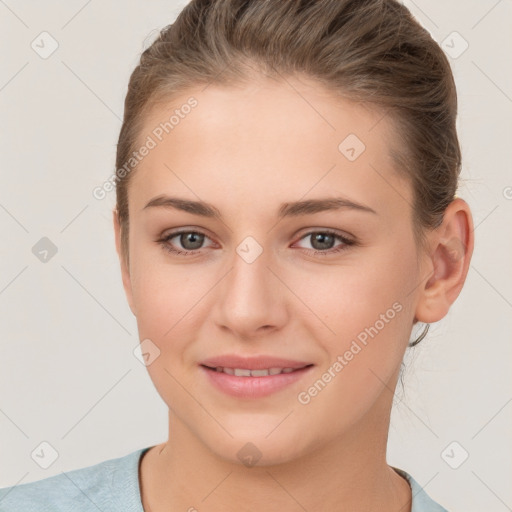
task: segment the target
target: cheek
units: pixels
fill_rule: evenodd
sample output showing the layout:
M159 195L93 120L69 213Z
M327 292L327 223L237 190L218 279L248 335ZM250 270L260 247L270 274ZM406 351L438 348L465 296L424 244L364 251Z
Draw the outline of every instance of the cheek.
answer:
M163 340L174 336L174 331L183 319L188 318L193 311L193 306L199 299L205 284L201 285L202 281L197 279L191 271L191 266L182 266L174 264L166 264L162 249L143 252L142 248L136 255L131 271L132 293L137 312L137 322L141 336Z
M176 382L183 382L183 375L188 372L195 359L191 355L191 349L201 335L200 331L212 309L212 295L208 292L213 290L217 279L215 273L201 266L168 264L161 258L157 261L143 263L143 259L139 258L132 268L132 289L137 311L137 324L140 341L148 339L156 345L159 355L147 369L158 391L166 395L164 399L168 404L177 403L182 399L182 392Z
M371 255L352 264L342 267L332 267L316 274L315 279L306 279L297 287L299 296L306 297L305 301L318 318L324 322L324 327L316 320L315 334L318 341L323 340L324 347L334 362L336 356L350 350L355 339L363 349L354 359L365 365L377 364L381 356L392 360L393 365L401 358L412 326L414 291L419 281L414 246L406 244L399 246L391 243L379 251L373 251Z
M311 421L311 429L316 421L328 426L333 435L356 422L365 414L382 395L383 399L391 399L394 392L393 380L403 358L412 321L411 298L407 295L413 286L410 273L414 273L414 265L407 266L405 257L403 265L397 265L396 258L391 256L359 270L352 269L346 272L332 273L329 279L316 281L322 290L309 295L311 307L323 312L322 320L335 332L319 336L321 326L315 329L317 343L322 344L327 358L314 379L304 388L300 403L304 404L305 421Z
M186 360L187 348L194 339L201 312L200 301L205 292L206 283L199 284L183 267L162 264L162 261L143 264L140 258L132 270L132 283L133 295L137 310L137 324L140 341L148 339L155 345L158 355L147 367L148 373L157 391L165 403L176 412L191 407L190 399L180 383L184 382L183 369L190 363Z

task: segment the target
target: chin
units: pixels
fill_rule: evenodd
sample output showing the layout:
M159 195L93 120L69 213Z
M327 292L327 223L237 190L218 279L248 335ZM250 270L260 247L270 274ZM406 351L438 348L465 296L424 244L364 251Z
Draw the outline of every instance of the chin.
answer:
M270 466L287 463L301 457L307 450L307 439L298 432L294 436L289 427L285 429L275 428L280 423L274 421L271 426L266 425L264 429L258 429L245 424L236 426L232 425L227 429L233 437L221 434L213 439L209 437L203 440L214 454L230 463L240 464L249 468L255 467Z

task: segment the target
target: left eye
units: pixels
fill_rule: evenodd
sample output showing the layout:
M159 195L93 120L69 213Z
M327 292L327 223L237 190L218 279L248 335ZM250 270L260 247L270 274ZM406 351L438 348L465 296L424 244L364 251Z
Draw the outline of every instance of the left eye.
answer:
M309 238L312 248L307 250L312 250L316 253L328 253L337 252L343 250L355 242L332 231L312 231L303 236L300 240L304 240ZM332 247L336 240L336 239L342 242L336 247Z

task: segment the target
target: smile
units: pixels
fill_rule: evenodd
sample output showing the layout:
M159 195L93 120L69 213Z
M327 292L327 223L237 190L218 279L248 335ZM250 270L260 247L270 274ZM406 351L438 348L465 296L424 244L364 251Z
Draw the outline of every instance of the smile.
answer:
M254 399L268 396L290 387L294 384L298 386L298 382L306 376L315 366L311 364L297 368L285 367L274 367L254 369L224 367L222 366L210 367L203 364L198 367L206 377L208 384L218 391L236 398L247 399Z
M219 366L215 368L209 368L218 372L221 372L239 377L259 377L277 375L283 373L289 373L298 370L290 367L284 368L272 367L272 368L252 370L250 369L246 369L223 367Z

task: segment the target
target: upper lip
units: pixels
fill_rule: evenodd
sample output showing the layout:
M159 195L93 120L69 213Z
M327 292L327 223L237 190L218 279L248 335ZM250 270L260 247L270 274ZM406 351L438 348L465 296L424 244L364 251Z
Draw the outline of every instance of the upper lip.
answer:
M248 357L243 357L233 354L229 354L206 359L202 361L201 364L212 368L220 367L227 368L256 370L272 368L289 368L298 369L312 364L313 363L274 357L269 355L265 355Z

